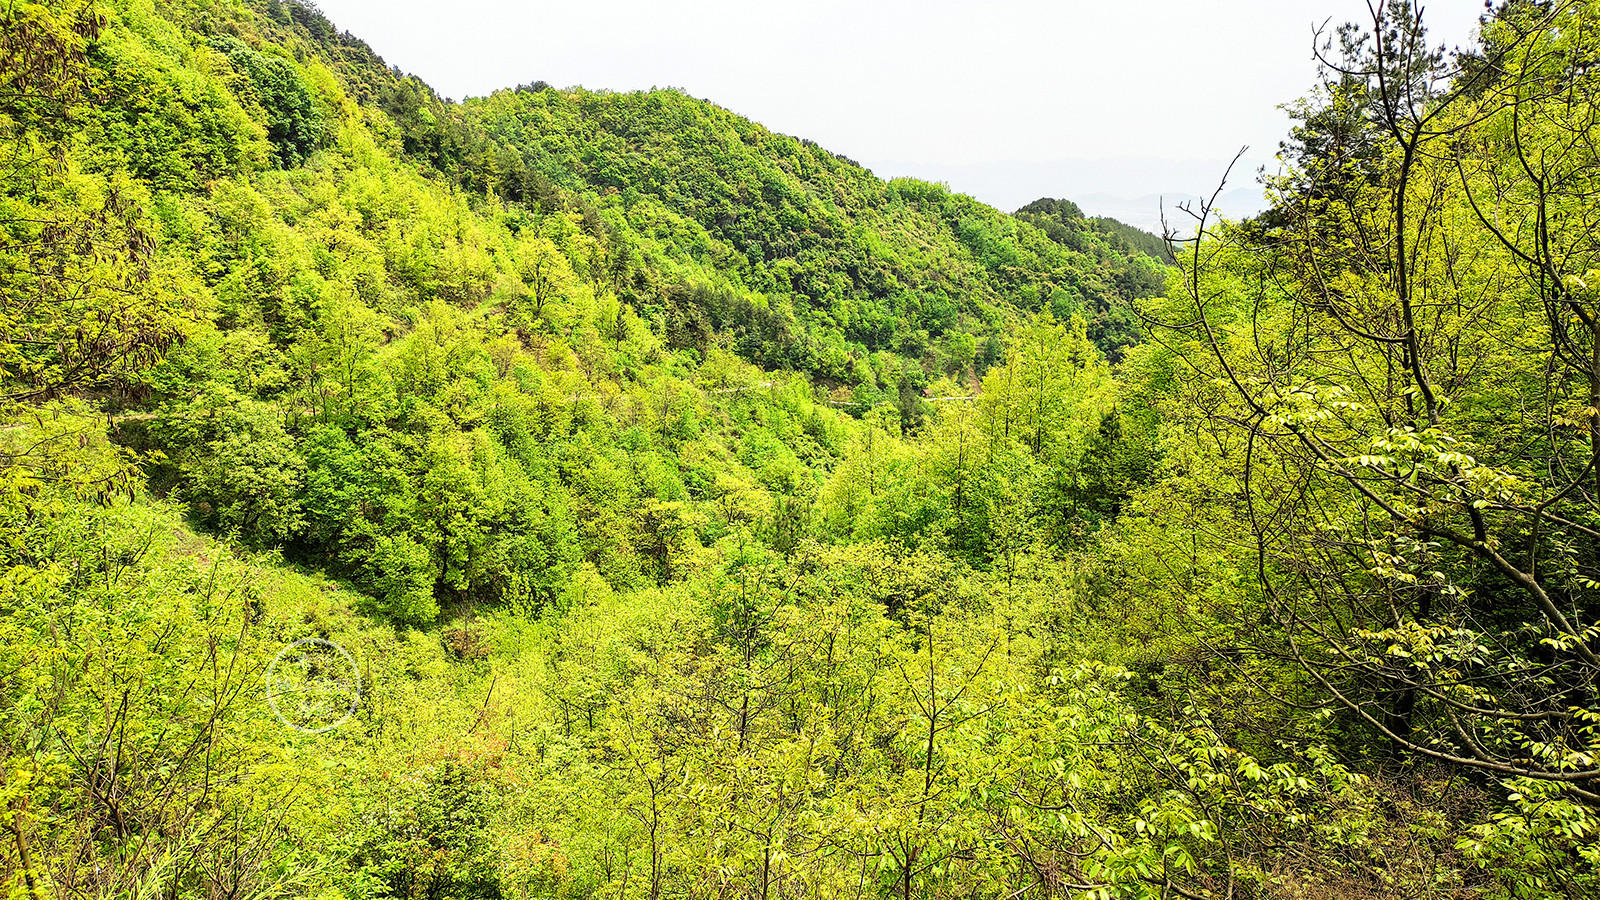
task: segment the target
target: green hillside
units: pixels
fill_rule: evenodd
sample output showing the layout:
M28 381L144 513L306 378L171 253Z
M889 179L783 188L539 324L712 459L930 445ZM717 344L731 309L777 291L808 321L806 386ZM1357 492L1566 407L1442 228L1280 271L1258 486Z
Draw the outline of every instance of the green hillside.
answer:
M363 45L294 6L294 26L267 29L282 40L305 40L337 60L347 91L373 97L399 130L402 153L425 161L469 192L492 195L536 213L577 212L602 246L609 285L679 346L702 347L708 331L734 330L748 357L770 368L788 368L852 385L872 376L858 362L882 350L954 371L972 363L965 338L999 336L1022 315L1049 309L1063 322L1074 311L1085 317L1098 346L1112 354L1137 339L1137 329L1120 302L1161 292L1164 278L1145 250L1098 235L1065 247L964 196L906 178L886 183L858 165L804 140L779 135L714 105L671 90L624 94L524 85L458 105L443 103L424 83L390 74ZM740 314L740 299L754 296L770 311Z
M1270 214L1212 227L1176 261L1153 237L1047 198L1008 216L936 184L878 179L855 163L675 90L620 94L530 84L459 102L447 101L303 4L274 0L47 0L0 10L0 894L4 900L87 898L526 900L532 898L1589 897L1600 865L1594 769L1597 393L1586 144L1594 3L1502 8L1453 82L1433 57L1350 43L1350 76L1302 104ZM1359 71L1402 79L1414 108Z

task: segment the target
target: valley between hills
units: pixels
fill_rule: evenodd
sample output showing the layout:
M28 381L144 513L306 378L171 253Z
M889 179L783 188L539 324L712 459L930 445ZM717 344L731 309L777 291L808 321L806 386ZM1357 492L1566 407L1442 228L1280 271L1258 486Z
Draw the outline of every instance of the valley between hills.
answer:
M451 102L297 0L15 0L0 11L0 890L4 900L451 900L775 898L1590 898L1600 894L1600 343L1600 2L1523 0L1492 4L1471 49L1430 50L1422 14L1398 0L1330 37L1323 81L1307 85L1260 209L1193 199L1194 237L1170 240L1048 197L1005 213L928 180L893 178L679 90L612 92L534 82Z

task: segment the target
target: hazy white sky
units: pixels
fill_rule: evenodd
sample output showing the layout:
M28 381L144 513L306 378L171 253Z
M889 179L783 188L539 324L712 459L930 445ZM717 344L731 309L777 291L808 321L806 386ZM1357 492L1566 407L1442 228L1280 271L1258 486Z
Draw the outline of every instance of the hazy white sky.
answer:
M459 98L535 80L617 90L673 86L877 168L913 173L921 164L959 190L959 166L996 173L995 162L1142 158L1148 163L1105 184L1122 193L1199 189L1198 185L1161 183L1189 177L1165 173L1159 160L1218 160L1250 144L1250 159L1269 160L1289 123L1276 107L1305 93L1314 81L1312 26L1364 16L1366 0L823 0L777 3L755 0L560 0L319 0L318 5L336 25L364 39L388 62L421 77L444 95ZM1465 45L1483 8L1481 0L1431 0L1424 11L1436 40ZM1032 195L1072 193L1043 184Z

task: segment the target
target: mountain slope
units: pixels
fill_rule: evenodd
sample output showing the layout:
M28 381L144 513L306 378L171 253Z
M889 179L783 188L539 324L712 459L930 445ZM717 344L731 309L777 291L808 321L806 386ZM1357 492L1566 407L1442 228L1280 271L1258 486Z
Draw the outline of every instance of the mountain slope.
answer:
M0 764L0 892L9 897L484 900L535 898L1186 896L1522 896L1523 873L1593 855L1594 819L1535 784L1521 807L1505 807L1490 780L1385 767L1359 722L1300 707L1309 685L1281 652L1241 655L1235 637L1268 638L1239 503L1285 482L1229 476L1255 445L1228 436L1274 420L1215 404L1226 378L1197 379L1173 354L1209 348L1281 377L1280 357L1229 321L1207 337L1139 345L1120 301L1158 290L1166 273L1128 233L1049 200L1011 218L933 184L877 180L852 163L674 91L614 95L534 85L451 104L306 7L267 0L56 0L0 10ZM1235 286L1213 274L1207 309L1231 315ZM1143 312L1173 312L1181 297L1146 300Z
M0 620L6 827L0 879L8 890L116 893L503 896L514 891L587 895L636 884L642 833L614 811L638 809L640 781L614 767L625 736L635 756L719 747L694 767L731 759L723 713L748 693L738 741L766 756L790 742L776 706L859 721L842 746L888 746L913 701L861 702L892 688L870 660L888 646L909 662L934 595L979 604L964 620L988 634L990 572L1006 551L1079 545L1077 457L1109 408L1110 377L1081 320L1033 319L1032 308L1075 285L1083 312L1110 300L1096 261L936 185L880 182L852 164L682 95L509 92L462 106L443 102L299 5L127 2L99 6L23 3L6 8L0 134L11 167L0 172L0 382L3 387ZM349 645L366 692L352 720L321 741L279 724L264 692L280 650L308 637ZM892 791L909 762L841 750L802 763L807 784L828 771L874 795ZM883 638L838 649L842 670L791 678L780 696L751 680L774 644L797 666L823 659L802 649L850 632ZM697 828L675 813L674 838L649 838L658 873L681 887L712 857L692 855ZM693 741L667 736L682 679L698 682ZM1033 600L1012 599L1007 616L1035 617ZM1024 642L1003 671L1019 670L1037 646ZM966 451L983 434L991 462Z
M1133 329L1113 311L1131 293L1108 276L1108 268L1150 266L1142 251L1097 241L1077 250L1053 244L1011 218L937 186L901 179L886 184L863 168L807 142L780 135L713 105L670 90L623 94L526 86L458 104L444 103L421 82L389 72L368 48L301 7L288 6L290 24L271 19L266 32L305 41L330 57L352 96L371 96L396 124L402 149L465 186L540 210L618 211L622 222L587 222L615 256L612 280L656 315L697 326L696 315L671 297L722 282L742 293L753 293L797 319L807 339L762 362L791 366L833 379L855 380L841 356L858 358L880 350L954 364L948 333L999 334L1002 322L1045 307L1060 292L1089 319L1102 349L1112 353L1136 338Z

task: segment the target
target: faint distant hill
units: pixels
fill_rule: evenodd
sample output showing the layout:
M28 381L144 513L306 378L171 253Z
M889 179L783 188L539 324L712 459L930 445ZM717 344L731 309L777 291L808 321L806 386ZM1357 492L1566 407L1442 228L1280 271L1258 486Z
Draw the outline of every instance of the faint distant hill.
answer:
M1108 216L1156 233L1159 227L1159 197L1166 196L1172 202L1211 194L1229 171L1230 160L1220 159L1129 158L1065 159L1042 161L1002 161L957 164L892 161L867 162L867 167L883 178L905 176L948 184L952 191L968 195L1001 210L1016 210L1040 197L1072 198L1091 216ZM1229 216L1245 216L1262 208L1256 192L1255 174L1265 161L1248 159L1233 163L1227 187L1241 192L1237 198L1230 195Z
M1192 233L1195 219L1179 207L1186 205L1198 212L1202 197L1195 194L1174 192L1162 194L1151 193L1132 198L1099 193L1076 196L1072 198L1086 215L1112 218L1156 235L1162 234L1162 216L1165 211L1166 225L1180 234ZM1253 186L1238 188L1225 192L1216 205L1222 215L1232 219L1249 218L1269 208L1260 188Z

